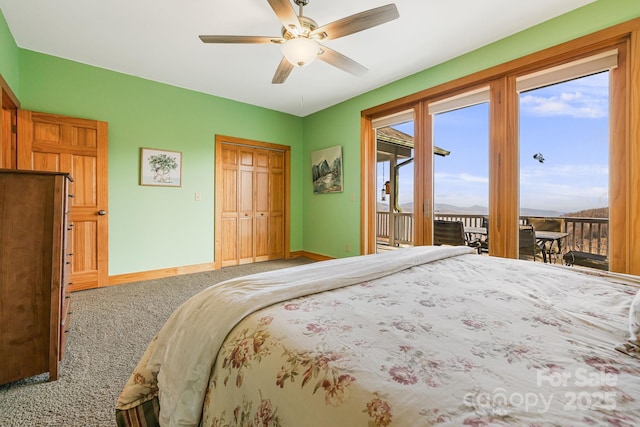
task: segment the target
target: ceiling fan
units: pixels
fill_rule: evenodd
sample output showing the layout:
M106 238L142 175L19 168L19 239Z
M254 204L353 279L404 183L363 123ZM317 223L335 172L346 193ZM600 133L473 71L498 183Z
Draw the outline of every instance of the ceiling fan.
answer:
M354 75L361 75L367 71L365 67L353 60L319 43L319 41L337 39L390 21L400 17L394 3L371 9L346 17L320 27L314 20L303 15L303 7L308 4L310 0L292 0L300 7L298 16L289 0L267 0L269 4L283 25L282 37L220 35L199 35L200 39L205 43L218 43L235 44L242 43L261 44L272 43L281 45L283 57L274 75L272 83L277 84L283 84L295 66L301 67L307 65L317 58L329 64Z

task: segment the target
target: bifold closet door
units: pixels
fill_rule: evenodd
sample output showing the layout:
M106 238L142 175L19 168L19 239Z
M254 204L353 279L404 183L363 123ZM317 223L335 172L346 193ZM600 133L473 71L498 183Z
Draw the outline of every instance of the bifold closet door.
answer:
M276 259L284 257L284 161L284 153L272 150L240 145L222 143L221 147L222 165L222 187L221 244L222 266L228 266Z
M269 210L268 223L269 227L268 252L268 259L281 259L285 257L285 156L285 152L271 150L269 153L269 192L270 196L268 202Z

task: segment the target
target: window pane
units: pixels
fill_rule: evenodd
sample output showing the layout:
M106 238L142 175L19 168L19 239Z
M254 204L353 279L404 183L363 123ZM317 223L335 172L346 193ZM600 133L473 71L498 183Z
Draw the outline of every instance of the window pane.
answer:
M608 216L609 138L609 71L524 92L520 96L520 207L521 223L540 223L540 219L553 220L561 224L562 231L570 234L550 250L549 245L539 250L537 260L561 262L562 252L571 249L607 255Z
M453 212L482 214L487 215L488 211L488 102L473 106L435 115L434 120L434 142L436 146L450 152L446 156L434 155L434 204L436 213L448 213Z
M483 233L468 233L469 240L481 242L483 251L488 252L487 232L489 183L489 161L488 157L489 147L489 102L433 115L434 129L434 167L434 219L462 221L466 227L484 227Z
M377 232L377 251L413 245L413 234L414 224L413 220L414 186L414 120L404 122L376 128L377 154L377 198L376 228Z

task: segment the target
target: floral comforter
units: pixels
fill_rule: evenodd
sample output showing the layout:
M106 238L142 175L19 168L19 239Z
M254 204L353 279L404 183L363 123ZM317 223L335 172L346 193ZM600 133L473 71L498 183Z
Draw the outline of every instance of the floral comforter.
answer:
M376 255L323 262L229 281L201 292L177 310L150 345L116 404L119 425L214 426L423 426L434 425L509 426L640 425L640 360L614 350L628 338L629 306L638 289L631 279L604 273L586 273L570 268L475 255L464 248L420 247Z

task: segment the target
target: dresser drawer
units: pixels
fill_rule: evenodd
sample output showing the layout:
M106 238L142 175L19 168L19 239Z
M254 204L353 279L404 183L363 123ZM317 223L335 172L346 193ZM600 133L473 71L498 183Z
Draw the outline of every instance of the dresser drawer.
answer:
M62 277L62 291L61 289L63 295L67 294L73 290L71 279L72 272L73 258L73 254L66 254L64 257L64 261Z
M59 358L60 362L63 359L65 348L67 338L70 331L71 311L70 309L71 305L71 298L67 295L63 300L63 310L61 314L60 333L60 345Z

